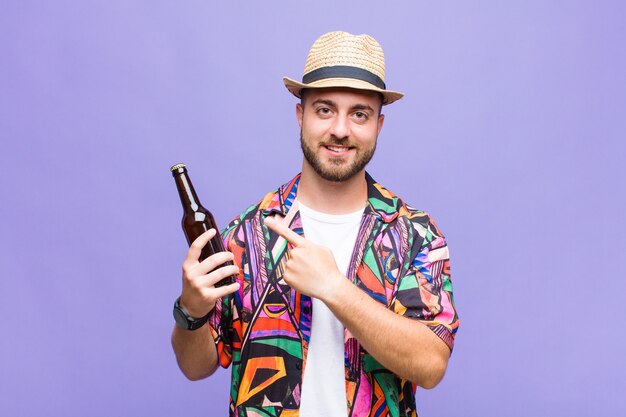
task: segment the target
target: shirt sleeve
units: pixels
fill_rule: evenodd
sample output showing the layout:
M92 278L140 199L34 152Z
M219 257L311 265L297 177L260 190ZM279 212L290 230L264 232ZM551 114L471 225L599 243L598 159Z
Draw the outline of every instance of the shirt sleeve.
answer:
M397 313L422 322L444 341L452 351L455 335L459 326L459 319L454 305L452 284L450 272L450 263L448 247L445 239L433 221L428 216L428 222L422 225L415 226L416 231L420 238L415 241L419 248L410 251L412 258L409 263L407 273L400 278L396 288L396 295L393 305L393 310Z
M233 325L236 314L235 301L237 293L218 299L214 308L211 312L209 318L210 329L215 342L218 354L219 362L222 367L226 368L232 363L233 341L237 337ZM242 257L243 249L236 242L235 236L238 229L238 221L233 221L221 234L224 243L224 247L235 255L234 262L240 269L240 273L236 278L241 284Z

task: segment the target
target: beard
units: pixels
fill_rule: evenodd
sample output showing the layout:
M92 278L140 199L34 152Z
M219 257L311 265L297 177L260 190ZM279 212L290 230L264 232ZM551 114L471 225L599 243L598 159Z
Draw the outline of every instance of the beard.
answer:
M302 132L300 134L300 142L303 153L306 160L316 173L322 178L328 181L335 182L343 182L350 179L363 170L372 158L375 152L377 140L375 141L373 147L364 149L359 147L353 147L356 151L355 159L350 163L343 157L330 158L326 164L321 159L312 147L307 142L303 137ZM347 139L338 139L332 136L329 141L320 143L320 147L324 146L339 145L345 146L349 143Z

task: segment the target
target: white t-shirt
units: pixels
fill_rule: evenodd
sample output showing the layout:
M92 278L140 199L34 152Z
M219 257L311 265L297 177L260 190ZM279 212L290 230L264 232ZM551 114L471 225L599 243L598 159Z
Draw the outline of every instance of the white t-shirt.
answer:
M313 297L311 334L301 393L300 417L347 417L347 412L344 367L344 327L323 302ZM331 249L339 270L346 275L364 209L356 212L342 215L331 215L315 211L298 202L304 233L306 239Z

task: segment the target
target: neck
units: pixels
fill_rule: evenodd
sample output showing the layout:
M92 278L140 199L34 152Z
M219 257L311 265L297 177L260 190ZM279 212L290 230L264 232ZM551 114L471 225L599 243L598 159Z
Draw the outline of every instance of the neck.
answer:
M303 164L302 174L298 188L297 198L310 208L317 211L329 214L341 214L352 213L363 208L367 200L367 184L364 170L360 172L349 180L341 182L334 182L326 180L320 177L305 161Z

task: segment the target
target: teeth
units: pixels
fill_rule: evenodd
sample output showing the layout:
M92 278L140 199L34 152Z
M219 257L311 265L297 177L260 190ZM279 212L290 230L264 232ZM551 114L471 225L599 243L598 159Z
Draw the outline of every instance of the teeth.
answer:
M338 152L342 152L348 148L340 147L328 146L327 148L332 151Z

